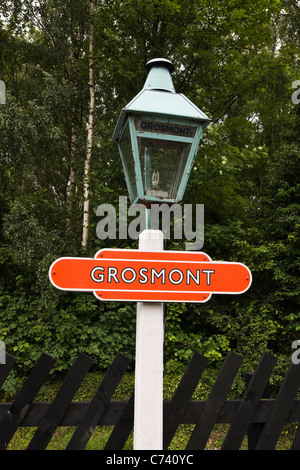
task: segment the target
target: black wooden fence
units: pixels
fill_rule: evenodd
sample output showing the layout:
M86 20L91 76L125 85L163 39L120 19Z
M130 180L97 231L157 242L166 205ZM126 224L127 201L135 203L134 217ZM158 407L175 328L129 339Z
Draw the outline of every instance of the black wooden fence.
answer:
M207 364L207 358L195 352L171 400L164 402L164 430L163 435L164 449L168 449L179 424L195 424L185 449L190 450L204 450L216 423L231 423L223 442L221 449L239 450L246 435L248 438L248 449L263 450L274 450L285 424L291 422L300 422L300 400L296 398L300 385L300 365L291 364L285 376L276 398L270 399L264 398L272 372L277 360L267 352L262 355L255 371L248 377L247 386L242 399L232 400L226 399L242 363L242 357L230 351L225 359L207 399L203 401L190 400ZM96 426L113 425L113 429L105 445L104 450L119 450L123 448L133 428L134 397L133 393L127 402L118 402L110 400L129 364L130 360L125 356L118 353L100 384L92 400L88 402L80 402L72 401L76 393L93 362L91 358L84 354L80 354L70 369L52 402L36 402L35 398L55 362L54 358L46 354L41 355L13 402L0 404L0 449L6 449L18 427L37 427L27 449L32 450L46 449L58 426L76 426L75 430L67 446L67 450L84 449ZM6 354L6 364L0 364L0 389L16 361L13 356ZM300 425L290 448L300 450Z

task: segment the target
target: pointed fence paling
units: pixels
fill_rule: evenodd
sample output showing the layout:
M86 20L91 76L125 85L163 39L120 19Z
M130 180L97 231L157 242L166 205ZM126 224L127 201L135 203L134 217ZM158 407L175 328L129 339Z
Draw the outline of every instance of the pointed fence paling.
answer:
M171 399L164 402L163 448L168 449L180 424L193 424L194 428L186 446L187 450L204 450L216 423L230 423L221 447L222 450L236 450L241 448L244 438L248 437L248 449L271 450L275 449L284 426L290 422L300 423L300 401L297 397L300 386L300 365L291 363L276 397L266 399L269 381L276 364L276 358L267 352L262 355L255 371L248 375L247 385L242 399L232 400L227 398L242 363L243 357L229 351L206 400L191 400L209 360L198 353L194 353ZM74 362L52 402L39 402L34 400L55 364L55 359L43 352L13 401L9 403L0 403L0 449L5 450L19 427L37 427L28 445L27 450L45 450L59 426L74 426L75 430L66 448L68 450L84 450L97 426L114 425L103 450L118 450L123 449L133 429L134 392L126 402L111 401L113 395L128 367L131 359L118 352L90 402L73 401L75 395L91 367L93 360L85 354L81 353ZM6 364L0 364L0 386L1 388L16 362L16 358L6 353ZM300 426L290 449L300 450Z

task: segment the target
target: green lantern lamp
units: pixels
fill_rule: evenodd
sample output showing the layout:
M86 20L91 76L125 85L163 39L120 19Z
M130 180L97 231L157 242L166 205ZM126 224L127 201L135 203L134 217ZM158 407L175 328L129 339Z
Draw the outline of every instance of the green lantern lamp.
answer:
M175 92L171 74L175 70L173 65L168 59L158 58L149 61L146 65L148 75L143 88L138 94L121 112L113 134L112 140L118 143L131 204L141 203L149 207L154 203L166 203L171 204L180 202L183 197L195 156L197 152L203 130L212 121L184 95Z

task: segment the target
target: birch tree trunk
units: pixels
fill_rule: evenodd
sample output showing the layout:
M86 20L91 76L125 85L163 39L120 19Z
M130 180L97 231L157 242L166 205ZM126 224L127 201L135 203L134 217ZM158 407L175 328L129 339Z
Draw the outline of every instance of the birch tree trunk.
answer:
M69 176L67 194L68 211L67 224L67 230L69 230L71 226L73 208L75 200L76 186L76 173L74 167L75 160L76 144L76 136L75 127L72 123L71 140L70 150L71 158L71 162L69 172Z
M90 20L89 43L89 91L90 95L89 112L88 122L87 141L87 146L84 171L83 192L84 199L83 208L83 218L82 241L82 248L86 249L88 240L89 224L89 208L90 204L89 197L90 168L92 152L93 136L94 121L95 99L94 74L93 46L94 36L94 1L90 0Z

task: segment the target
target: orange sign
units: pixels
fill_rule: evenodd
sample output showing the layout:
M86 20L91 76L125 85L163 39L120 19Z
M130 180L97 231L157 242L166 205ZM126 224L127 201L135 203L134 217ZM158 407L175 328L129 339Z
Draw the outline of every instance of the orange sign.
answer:
M52 283L56 288L69 291L91 291L100 300L156 302L205 302L210 299L212 294L240 294L246 291L250 287L252 280L251 272L246 266L240 263L228 262L213 262L209 256L202 252L184 252L170 251L148 252L136 250L103 249L96 253L95 258L60 258L53 263L49 270L49 276Z

